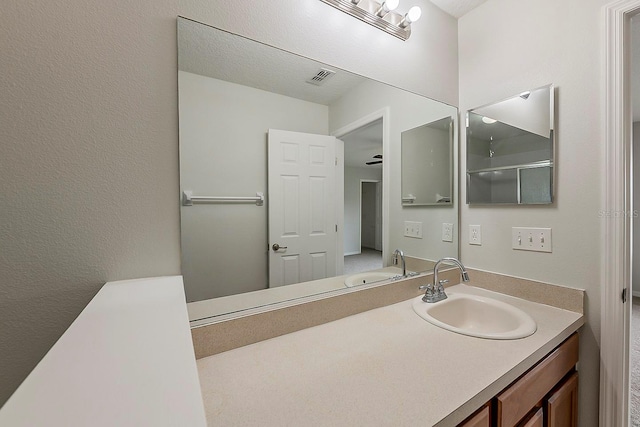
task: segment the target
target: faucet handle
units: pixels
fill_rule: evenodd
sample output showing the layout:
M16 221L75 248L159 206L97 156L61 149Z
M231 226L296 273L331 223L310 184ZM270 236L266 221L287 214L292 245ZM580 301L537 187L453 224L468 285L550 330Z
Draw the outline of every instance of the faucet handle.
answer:
M436 293L436 288L430 283L426 284L428 285L422 285L418 288L421 290L426 290L424 298L432 298L434 293L435 291Z
M449 282L448 280L444 279L443 280L439 280L437 285L434 285L434 292L435 292L440 295L446 294L445 293L444 285Z

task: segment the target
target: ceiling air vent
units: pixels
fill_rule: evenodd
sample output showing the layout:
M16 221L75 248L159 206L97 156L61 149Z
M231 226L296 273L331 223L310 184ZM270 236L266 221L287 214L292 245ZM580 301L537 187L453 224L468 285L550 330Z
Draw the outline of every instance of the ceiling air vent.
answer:
M313 77L307 80L306 81L306 82L314 85L319 86L323 84L329 79L336 74L336 72L328 69L322 68L313 76Z

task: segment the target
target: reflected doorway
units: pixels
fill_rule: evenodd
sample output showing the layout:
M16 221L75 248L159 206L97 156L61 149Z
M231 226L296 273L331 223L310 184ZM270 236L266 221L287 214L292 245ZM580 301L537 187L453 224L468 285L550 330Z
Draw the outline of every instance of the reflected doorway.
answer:
M382 243L381 239L382 233L382 212L381 189L382 185L381 181L361 180L360 204L361 208L361 234L360 242L361 250L368 249L379 251L381 257Z
M344 270L344 274L351 274L383 268L383 257L382 253L383 243L383 223L382 202L383 186L382 173L384 160L382 155L383 145L383 119L377 119L358 128L340 137L344 144Z

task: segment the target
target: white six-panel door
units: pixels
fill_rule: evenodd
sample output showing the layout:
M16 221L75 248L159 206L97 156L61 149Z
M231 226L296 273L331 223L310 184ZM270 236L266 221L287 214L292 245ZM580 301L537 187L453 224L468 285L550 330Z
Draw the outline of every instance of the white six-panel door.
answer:
M270 129L268 135L268 154L269 272L269 287L273 287L329 277L336 275L337 246L336 177L336 137Z

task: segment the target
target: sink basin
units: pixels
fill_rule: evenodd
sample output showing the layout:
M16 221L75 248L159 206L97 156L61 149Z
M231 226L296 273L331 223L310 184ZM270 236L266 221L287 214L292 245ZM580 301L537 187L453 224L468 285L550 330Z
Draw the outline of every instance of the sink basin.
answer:
M533 334L537 328L535 321L525 312L507 303L488 297L464 293L448 293L448 298L436 303L426 303L422 301L422 296L416 298L413 303L413 309L421 317L434 325L456 333L482 338L507 340L523 338Z
M393 277L397 276L397 274L389 272L365 272L352 275L347 277L344 282L347 287L351 287L389 279Z

